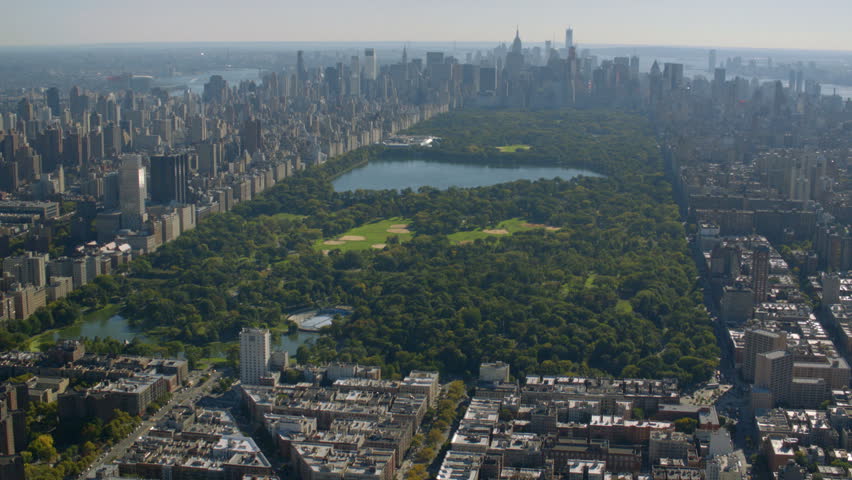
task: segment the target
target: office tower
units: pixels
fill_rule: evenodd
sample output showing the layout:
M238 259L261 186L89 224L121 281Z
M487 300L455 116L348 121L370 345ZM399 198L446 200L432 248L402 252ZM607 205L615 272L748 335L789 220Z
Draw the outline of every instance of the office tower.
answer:
M665 63L663 72L664 86L664 90L675 90L681 88L684 84L684 68L683 64L675 63Z
M260 383L260 379L268 375L268 367L271 354L270 345L270 333L268 329L243 328L240 334L240 379L243 384L251 385Z
M378 77L378 65L377 60L376 53L374 48L366 48L364 52L365 61L364 64L364 73L365 77L369 80L376 80Z
M51 127L42 132L39 138L39 150L42 155L43 163L42 167L45 172L53 172L62 160L63 149L62 134L62 130L57 127Z
M714 71L714 82L719 86L723 85L726 81L726 70L723 68L716 68Z
M120 208L121 204L121 191L120 172L108 172L103 178L103 205L106 210L112 210Z
M75 86L71 88L69 97L69 105L71 113L73 119L77 120L81 120L88 109L88 97L84 95L79 87Z
M784 331L773 332L763 329L746 329L744 337L745 348L742 371L742 375L745 380L751 382L755 381L755 376L757 364L757 356L763 353L786 350L787 342L787 337Z
M121 213L121 221L122 227L134 230L140 229L144 220L145 214L146 180L146 175L141 156L135 155L128 155L122 159L122 163L119 172L119 202Z
M516 36L513 41L512 46L506 57L506 63L505 68L508 78L513 79L517 78L520 74L523 68L524 60L521 40L519 36L519 30L516 30Z
M569 27L566 31L565 36L565 47L567 51L573 47L574 47L573 36L573 29Z
M300 89L304 83L307 79L307 73L304 61L304 52L300 49L297 53L297 73L296 71L298 86L299 84Z
M358 56L352 56L350 62L350 75L349 94L353 96L360 96L361 90L361 75L360 60Z
M495 92L497 89L497 69L494 67L480 67L480 93Z
M105 157L105 151L104 134L100 127L90 132L88 137L89 147L88 156L84 155L84 160L95 159L100 159Z
M63 164L70 167L80 167L83 162L83 146L82 135L77 130L73 130L64 138L63 157Z
M105 156L117 156L123 151L123 134L117 124L113 123L108 123L103 130L103 136Z
M763 302L766 300L767 292L767 286L769 271L769 260L770 256L768 246L764 245L760 245L753 251L752 268L752 287L754 294L754 299L756 303Z
M35 115L34 111L33 106L27 97L23 97L19 102L17 106L17 114L19 119L25 122L29 122L35 119Z
M433 65L444 64L444 52L426 52L426 60L427 68Z
M709 51L708 60L708 73L713 73L716 67L717 63L717 53L715 49Z
M156 156L150 157L150 172L151 176L150 193L151 200L155 203L168 204L174 202L180 204L187 204L187 183L189 171L189 157L187 153Z
M202 96L202 100L206 102L225 103L229 97L229 89L227 81L220 75L212 75L208 82L204 84L204 88Z
M262 128L260 119L250 118L246 120L246 121L241 132L241 139L243 146L249 153L254 154L263 148L262 138ZM333 78L337 79L337 76L332 75ZM336 70L332 68L331 70Z
M481 66L470 64L464 64L462 67L462 84L466 89L468 91L478 93L480 89L480 74Z
M47 104L51 111L52 115L59 117L62 113L58 88L54 87L50 87L46 92L46 100Z
M635 80L639 78L640 65L640 61L639 57L634 55L630 57L630 74L631 80Z

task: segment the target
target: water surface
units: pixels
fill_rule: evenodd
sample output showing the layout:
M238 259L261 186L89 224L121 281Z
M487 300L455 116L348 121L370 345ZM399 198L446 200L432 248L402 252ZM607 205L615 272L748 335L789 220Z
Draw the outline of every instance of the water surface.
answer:
M579 176L600 177L603 176L588 170L562 167L518 165L506 166L492 166L477 164L415 159L401 154L400 157L375 160L342 175L332 182L335 191L375 190L394 189L399 190L410 188L415 190L424 186L445 189L452 187L470 188L487 186L521 180L532 180L560 178L566 180Z

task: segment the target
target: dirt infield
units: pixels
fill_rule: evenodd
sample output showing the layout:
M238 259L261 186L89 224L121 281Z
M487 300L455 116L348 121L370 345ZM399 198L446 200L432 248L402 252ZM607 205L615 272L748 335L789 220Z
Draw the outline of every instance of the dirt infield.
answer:
M346 235L341 237L338 239L345 242L350 241L362 241L366 240L366 237L358 235Z
M511 232L505 229L487 229L482 231L485 232L483 233L494 235L507 235Z
M383 249L387 246L386 245L385 243L381 243L379 244L374 244L370 246L374 249Z
M560 230L560 228L543 224L525 223L522 226L526 228L543 228L547 230L548 231L556 231Z
M409 229L403 228L390 228L386 230L388 233L401 234L407 234L411 233Z
M346 243L345 241L335 240L327 240L323 242L324 245L328 245L333 246L338 245L342 245Z

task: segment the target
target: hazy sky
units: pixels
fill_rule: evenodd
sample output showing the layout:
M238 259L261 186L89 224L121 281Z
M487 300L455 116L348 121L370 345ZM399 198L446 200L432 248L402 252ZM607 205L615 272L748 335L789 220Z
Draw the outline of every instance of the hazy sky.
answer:
M239 41L510 41L517 23L525 41L540 42L554 37L560 45L564 40L564 28L574 26L576 42L602 44L680 45L852 50L852 0L514 0L76 0L4 0L0 22L0 45L42 45L134 42Z

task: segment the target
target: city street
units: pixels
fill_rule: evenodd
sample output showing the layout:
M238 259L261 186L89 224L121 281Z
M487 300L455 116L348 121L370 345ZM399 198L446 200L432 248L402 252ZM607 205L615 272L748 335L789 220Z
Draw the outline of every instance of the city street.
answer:
M77 478L82 479L95 478L97 472L102 466L109 465L115 460L122 457L134 442L177 406L181 405L194 404L197 399L206 394L215 386L222 374L217 371L192 371L189 376L190 381L194 382L193 387L185 388L174 395L171 400L156 413L141 423L136 430L123 440L108 449L82 474ZM207 381L201 384L196 383L204 374L209 374Z

